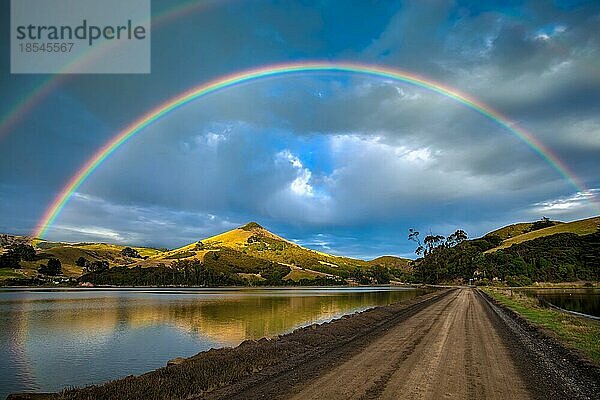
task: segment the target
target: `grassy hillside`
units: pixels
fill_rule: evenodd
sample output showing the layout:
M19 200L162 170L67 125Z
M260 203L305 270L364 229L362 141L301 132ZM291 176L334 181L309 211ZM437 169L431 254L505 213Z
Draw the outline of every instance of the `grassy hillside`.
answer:
M507 237L499 246L487 251L492 252L501 249L507 248L515 244L521 243L538 238L553 235L560 233L574 233L578 235L585 235L593 233L597 230L600 225L600 216L564 223L559 223L553 226L529 232L528 231L511 237ZM511 231L507 228L521 224L517 224L509 226L494 232L505 230L504 232ZM493 233L491 233L485 236L489 236Z
M44 263L51 258L56 258L61 261L63 273L67 276L76 277L81 276L83 269L75 264L78 258L82 257L89 261L108 261L110 266L121 265L127 265L136 263L138 259L123 256L122 252L127 246L101 243L88 243L68 244L62 243L40 251L37 254L38 260L29 262L25 261L20 262L25 268L38 269L40 263ZM133 247L142 257L160 254L160 250L145 248Z
M137 252L137 256L126 256L123 252L126 246L100 243L63 243L42 241L36 242L36 253L34 258L28 261L20 261L21 269L0 268L0 280L18 277L34 277L38 274L40 267L53 258L59 259L64 276L77 278L88 272L75 264L81 256L90 264L100 261L108 262L111 272L96 271L93 275L85 275L99 283L109 283L114 280L123 283L143 285L164 284L184 284L191 279L197 284L236 284L270 282L300 282L327 283L328 279L357 278L361 283L375 279L381 281L381 268L404 272L409 271L410 260L386 255L369 261L331 255L305 248L270 232L254 221L238 228L168 251L147 248L133 247ZM0 249L30 242L31 238L2 235L0 239ZM126 267L116 270L111 270L116 267Z
M431 283L465 283L472 279L478 285L492 284L496 285L519 286L531 285L535 282L555 282L596 281L600 280L600 217L595 217L582 220L559 224L538 229L512 237L503 241L497 235L489 235L473 240L466 240L458 244L443 242L429 251L414 263L414 276L416 281ZM548 225L550 221L542 219L535 225Z
M533 223L531 222L521 222L523 223L518 223L510 225L497 229L486 234L485 236L497 236L504 240L523 234L529 232Z
M84 270L75 263L81 256L90 262L97 261L107 261L111 267L119 265L133 265L140 259L123 256L122 251L128 246L102 243L69 243L51 242L40 240L34 242L32 237L24 236L17 236L2 234L0 238L0 253L4 253L14 245L23 244L33 244L37 253L32 261L20 261L21 269L4 268L0 267L0 280L12 278L26 278L36 276L41 265L46 264L50 258L60 259L63 276L71 277L80 277ZM133 247L141 257L150 257L162 253L160 250L142 247Z
M305 248L283 238L267 230L254 221L243 226L223 233L150 258L148 262L160 260L164 262L171 259L197 259L202 260L210 253L225 249L234 250L255 258L290 266L292 270L286 278L296 280L303 278L308 279L330 275L348 277L357 269L368 270L379 264L386 267L404 269L409 264L410 260L389 256L382 257L369 261L331 255Z
M367 262L371 266L381 265L387 268L408 271L412 270L412 260L393 256L381 256Z

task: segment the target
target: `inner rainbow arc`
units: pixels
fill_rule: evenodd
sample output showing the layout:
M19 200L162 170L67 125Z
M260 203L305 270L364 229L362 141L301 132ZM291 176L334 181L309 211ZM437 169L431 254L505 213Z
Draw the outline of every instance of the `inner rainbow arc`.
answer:
M221 77L193 88L153 109L124 129L108 142L88 160L66 184L44 214L33 234L33 238L42 238L73 194L104 160L129 139L149 125L183 105L208 94L243 83L268 77L299 73L320 72L345 72L390 79L396 81L411 84L440 94L463 104L502 126L523 141L549 164L579 192L587 192L587 188L561 159L530 133L520 128L506 117L481 102L442 84L411 73L382 66L344 62L300 62L265 66ZM594 202L595 208L600 209Z

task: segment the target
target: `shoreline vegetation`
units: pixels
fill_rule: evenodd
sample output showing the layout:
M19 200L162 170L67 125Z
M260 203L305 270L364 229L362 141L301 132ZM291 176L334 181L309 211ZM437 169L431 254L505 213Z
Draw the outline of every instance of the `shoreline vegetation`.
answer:
M514 291L507 288L486 288L482 290L498 303L514 312L532 325L540 329L546 334L554 338L567 347L575 350L586 359L600 366L600 321L571 314L567 312L541 305L539 299L527 295L519 291Z

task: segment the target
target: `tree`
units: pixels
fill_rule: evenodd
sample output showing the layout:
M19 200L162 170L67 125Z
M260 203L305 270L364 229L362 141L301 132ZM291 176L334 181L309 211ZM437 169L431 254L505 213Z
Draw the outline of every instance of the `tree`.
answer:
M17 254L20 259L20 260L27 261L34 261L35 259L36 252L32 245L24 244L19 244L15 246L14 246L12 250L15 254Z
M40 269L39 270L40 273L47 275L55 276L60 274L61 272L61 263L59 259L54 258L50 258L48 261L47 265L42 265Z
M134 249L130 247L125 247L121 252L122 255L126 257L135 258L141 258L141 257L137 250Z
M75 264L80 267L83 268L85 268L88 264L88 260L83 257L79 257L76 261Z
M12 268L16 269L21 268L19 255L13 251L12 252L12 249L8 251L7 252L0 255L0 267L3 268Z
M424 248L419 237L420 233L412 228L409 229L409 234L408 239L417 243L418 245L417 249L415 251L416 255L420 255L424 252Z
M529 231L533 231L553 226L556 224L548 218L544 216L543 216L540 220L536 221L530 226Z
M21 268L20 261L34 261L36 254L35 249L31 245L25 244L17 244L1 255L0 256L0 267L7 268Z
M372 270L372 274L375 280L378 284L388 284L390 281L390 276L389 269L381 265L376 265Z
M449 247L453 247L459 244L468 239L468 235L467 234L464 230L458 229L446 239L446 245Z
M424 254L427 255L432 253L434 249L444 244L444 241L445 237L441 235L435 235L431 234L427 236L426 236L423 242L425 249Z
M364 273L365 272L358 268L355 268L351 276L355 279L357 283L363 285L367 285L371 283L370 278L369 276Z

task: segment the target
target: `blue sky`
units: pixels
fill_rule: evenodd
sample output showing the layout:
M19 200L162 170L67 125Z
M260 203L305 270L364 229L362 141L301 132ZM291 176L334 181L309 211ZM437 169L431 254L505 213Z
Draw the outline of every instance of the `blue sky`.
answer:
M600 188L600 2L502 1L200 1L204 6L152 29L152 73L148 75L73 75L64 80L0 138L0 233L29 234L64 184L96 150L129 123L157 105L191 87L234 72L270 64L309 60L348 61L381 65L419 74L465 92L504 114L554 151L591 190L582 194L515 136L473 111L435 93L397 82L345 74L311 74L277 77L231 88L186 105L149 127L113 154L78 190L48 232L48 240L99 241L173 248L254 220L281 235L318 250L365 258L386 254L413 256L413 244L406 239L409 228L446 235L461 227L473 238L501 225L545 216L566 221L598 214L589 204ZM0 64L0 115L5 115L47 75L10 75L8 1L0 1L0 48L4 55ZM153 14L175 6L177 1L152 0Z

